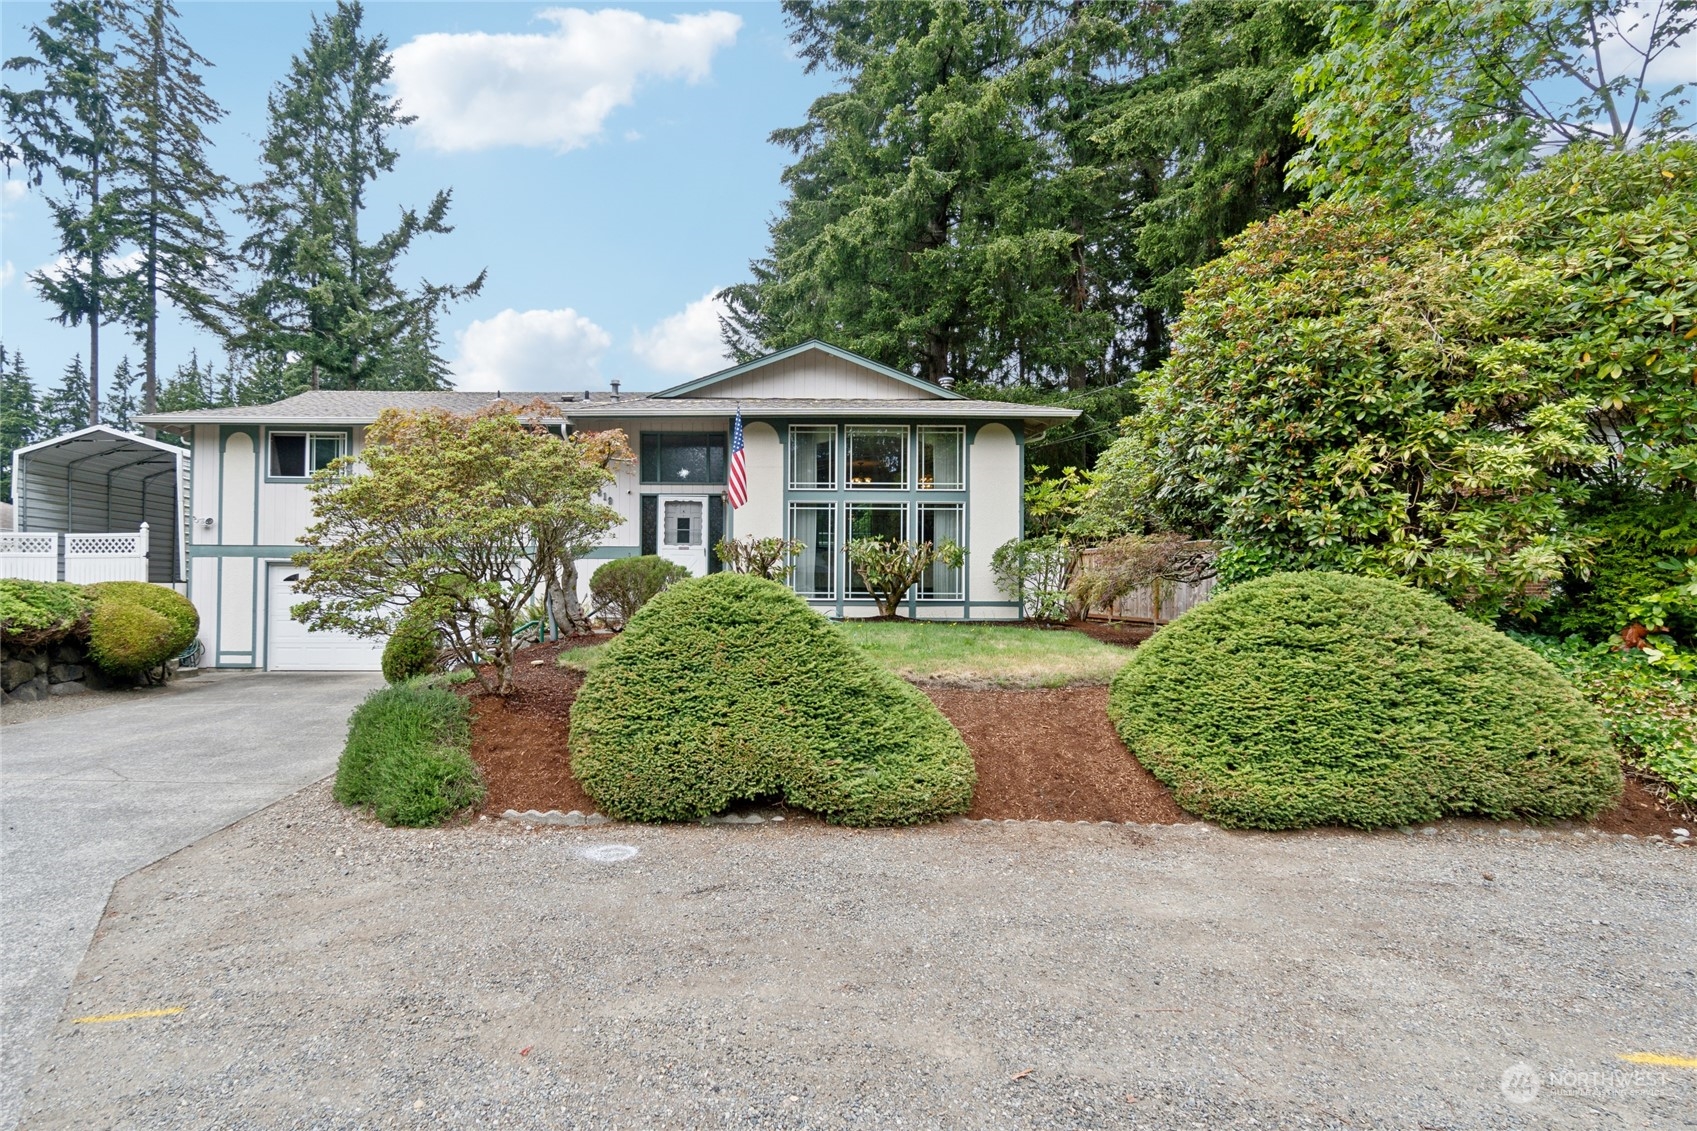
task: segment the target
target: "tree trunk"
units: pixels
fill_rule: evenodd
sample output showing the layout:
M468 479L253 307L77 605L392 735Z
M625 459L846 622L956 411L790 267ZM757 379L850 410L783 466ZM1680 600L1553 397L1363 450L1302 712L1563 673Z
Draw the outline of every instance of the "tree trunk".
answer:
M582 607L577 594L578 573L574 561L568 559L550 575L546 585L546 601L549 612L557 627L571 634L587 632L591 627L589 616Z

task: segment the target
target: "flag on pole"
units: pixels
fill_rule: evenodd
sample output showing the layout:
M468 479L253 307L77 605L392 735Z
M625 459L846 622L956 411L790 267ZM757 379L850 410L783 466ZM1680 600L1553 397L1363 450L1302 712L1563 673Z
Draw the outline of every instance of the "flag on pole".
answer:
M733 510L742 507L748 500L748 493L746 463L744 448L743 424L739 406L736 412L733 430L728 476L728 499Z

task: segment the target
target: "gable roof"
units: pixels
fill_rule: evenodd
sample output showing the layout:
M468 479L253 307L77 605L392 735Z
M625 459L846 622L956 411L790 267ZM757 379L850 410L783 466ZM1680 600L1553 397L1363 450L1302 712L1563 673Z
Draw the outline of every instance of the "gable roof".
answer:
M666 399L685 396L722 382L811 351L819 351L861 367L884 377L923 391L931 397L942 399L964 399L960 394L817 339L811 339L794 346L651 394L653 398Z
M521 406L538 399L566 407L573 404L584 405L583 394L557 390L541 392L511 391L414 391L314 390L266 404L144 414L135 418L139 423L159 427L172 427L199 423L321 425L363 425L372 423L383 409L392 408L413 411L440 409L459 414L474 412L501 399ZM592 402L615 399L610 391L588 393Z

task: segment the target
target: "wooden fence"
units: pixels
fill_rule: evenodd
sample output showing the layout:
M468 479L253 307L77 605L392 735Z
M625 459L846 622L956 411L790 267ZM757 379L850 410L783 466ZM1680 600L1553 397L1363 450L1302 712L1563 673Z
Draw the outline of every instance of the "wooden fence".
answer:
M1207 599L1214 586L1214 579L1210 577L1192 582L1161 582L1133 591L1110 605L1090 607L1085 613L1088 620L1125 621L1156 625L1169 623L1184 612ZM1081 552L1078 569L1089 568L1093 563L1097 551L1087 549Z

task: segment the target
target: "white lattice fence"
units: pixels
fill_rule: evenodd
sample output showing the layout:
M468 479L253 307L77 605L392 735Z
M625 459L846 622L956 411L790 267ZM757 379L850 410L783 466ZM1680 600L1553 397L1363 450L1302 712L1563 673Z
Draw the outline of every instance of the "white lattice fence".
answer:
M17 579L49 582L58 580L58 535L54 533L34 533L0 532L0 576Z
M148 525L144 522L137 533L112 532L65 534L65 581L82 584L109 581L148 581L147 555L148 551Z

